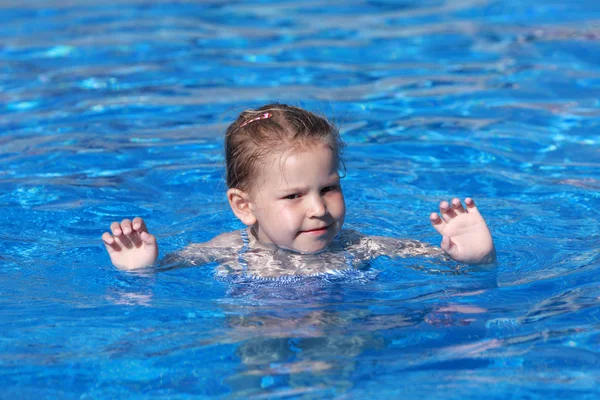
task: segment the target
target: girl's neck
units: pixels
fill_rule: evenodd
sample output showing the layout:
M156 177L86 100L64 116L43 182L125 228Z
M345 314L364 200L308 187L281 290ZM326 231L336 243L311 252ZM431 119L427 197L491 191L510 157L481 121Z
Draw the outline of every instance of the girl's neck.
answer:
M272 243L266 243L262 242L258 239L258 235L254 226L245 228L248 235L249 241L249 247L255 249L263 249L275 252L280 248L277 245Z

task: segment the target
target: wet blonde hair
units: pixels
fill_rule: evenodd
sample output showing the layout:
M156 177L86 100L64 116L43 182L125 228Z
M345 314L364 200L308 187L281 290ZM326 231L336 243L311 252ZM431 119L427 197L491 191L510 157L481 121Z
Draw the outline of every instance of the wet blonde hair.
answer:
M226 179L228 187L248 191L258 175L263 161L270 155L287 151L292 151L304 150L320 142L330 146L338 162L338 168L343 167L341 160L341 155L344 145L340 137L338 129L324 118L301 108L277 103L271 103L254 110L243 111L234 122L227 129L225 139L226 171Z

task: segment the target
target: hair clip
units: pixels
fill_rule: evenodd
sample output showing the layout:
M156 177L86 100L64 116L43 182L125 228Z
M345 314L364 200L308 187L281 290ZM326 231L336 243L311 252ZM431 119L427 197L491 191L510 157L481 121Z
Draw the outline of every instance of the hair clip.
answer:
M272 117L272 113L268 112L264 112L266 113L259 115L259 116L247 121L243 122L240 126L241 127L243 127L248 124L258 120L271 118Z

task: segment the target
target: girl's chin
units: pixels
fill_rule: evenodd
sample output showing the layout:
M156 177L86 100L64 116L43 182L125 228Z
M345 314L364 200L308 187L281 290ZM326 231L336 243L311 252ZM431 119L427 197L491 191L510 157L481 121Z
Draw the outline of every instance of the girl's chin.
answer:
M330 241L319 243L318 244L311 246L302 246L290 248L283 246L279 246L287 250L302 254L317 254L321 252L325 251L330 243Z
M303 254L317 254L321 252L325 251L330 243L330 241L326 241L328 242L315 243L315 245L309 246L289 246L276 243L272 242L266 243L261 244L266 248L271 248L274 250L278 248L296 253Z
M326 247L321 249L313 250L303 250L290 248L282 247L280 248L296 253L304 255L313 255L318 254L326 250L327 249Z

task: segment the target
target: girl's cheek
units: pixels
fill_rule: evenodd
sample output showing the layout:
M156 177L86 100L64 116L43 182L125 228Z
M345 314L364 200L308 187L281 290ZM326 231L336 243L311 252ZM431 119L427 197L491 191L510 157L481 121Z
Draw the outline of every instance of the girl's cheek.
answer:
M295 209L294 205L290 204L285 204L283 205L277 206L277 208L275 214L276 215L278 219L288 219L295 213Z
M333 193L330 193L332 194L328 197L331 202L335 202L341 204L345 203L344 202L344 197L342 193L343 192L337 192Z

